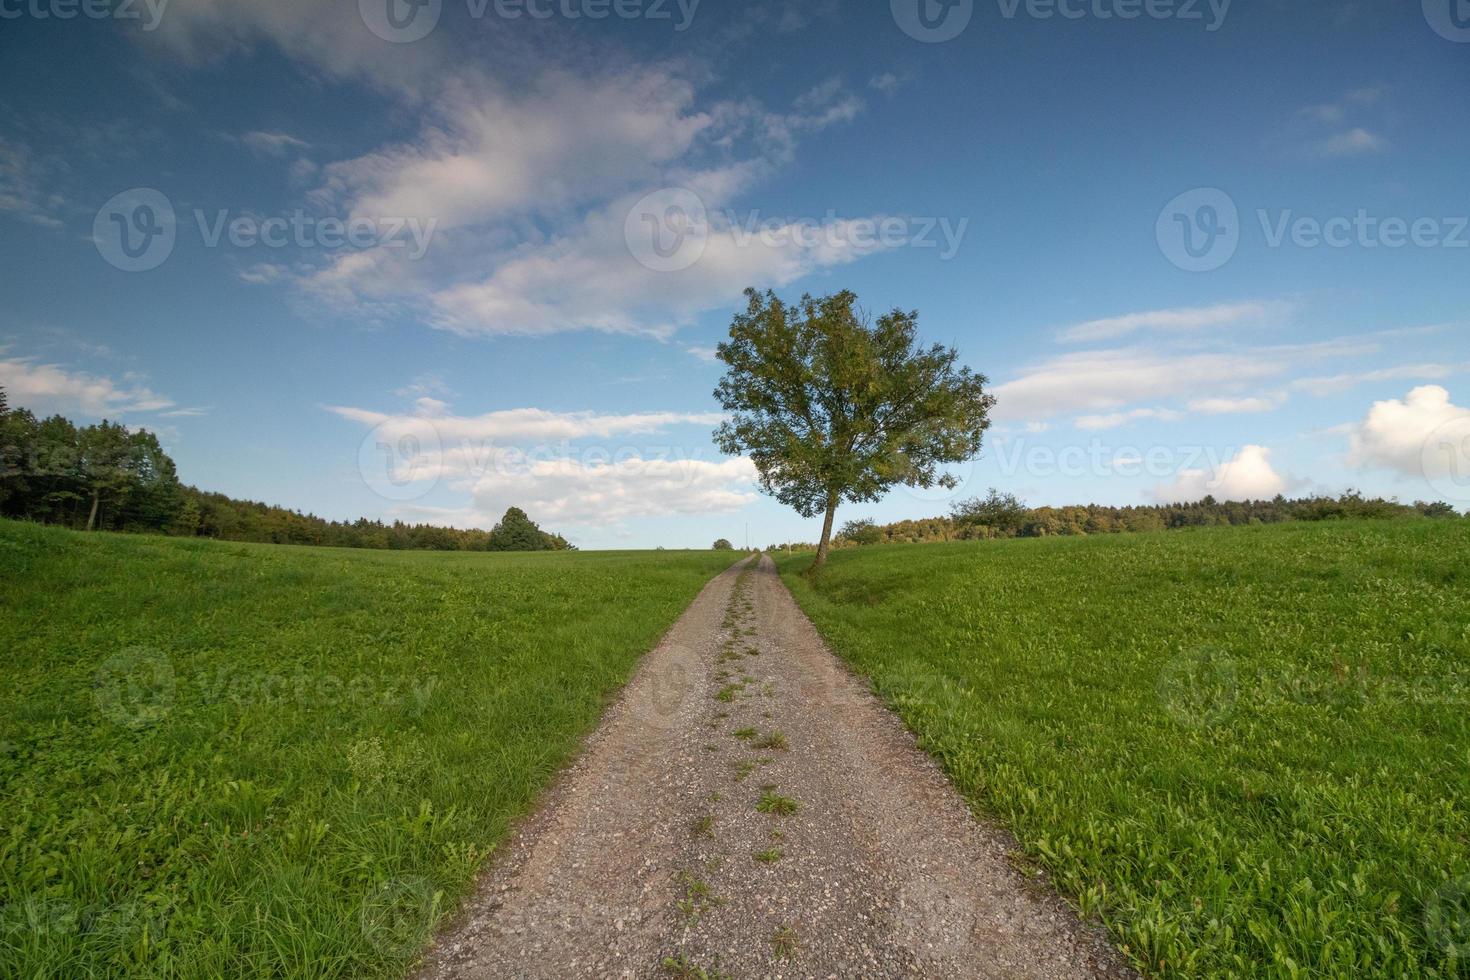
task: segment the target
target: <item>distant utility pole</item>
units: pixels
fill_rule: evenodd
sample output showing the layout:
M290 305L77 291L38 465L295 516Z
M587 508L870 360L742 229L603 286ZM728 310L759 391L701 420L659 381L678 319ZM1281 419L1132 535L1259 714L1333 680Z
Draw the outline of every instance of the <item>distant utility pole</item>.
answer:
M749 525L747 521L745 524L745 550L749 552Z

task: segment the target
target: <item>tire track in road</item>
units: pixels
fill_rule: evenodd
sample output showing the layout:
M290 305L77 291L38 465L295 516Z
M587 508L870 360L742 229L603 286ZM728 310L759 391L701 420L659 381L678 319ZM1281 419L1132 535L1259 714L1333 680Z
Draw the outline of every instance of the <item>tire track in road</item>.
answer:
M647 658L575 762L491 865L477 893L431 951L423 977L1089 977L1133 975L1095 927L1082 925L1064 903L1014 870L1008 838L973 818L961 798L898 720L830 653L780 581L770 558L744 561L711 581Z

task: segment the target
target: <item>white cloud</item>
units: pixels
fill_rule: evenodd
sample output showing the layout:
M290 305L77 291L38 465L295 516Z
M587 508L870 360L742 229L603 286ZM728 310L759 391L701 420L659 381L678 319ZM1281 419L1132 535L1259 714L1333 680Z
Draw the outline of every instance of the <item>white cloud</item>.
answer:
M440 229L474 225L528 212L551 214L657 178L662 165L685 155L714 121L709 114L693 110L694 89L690 82L653 67L584 77L555 71L512 93L469 82L450 85L435 107L435 120L415 140L325 167L326 191L346 200L353 216L436 219Z
M122 384L107 378L69 370L59 365L38 363L32 358L0 358L0 387L5 387L11 407L25 407L38 414L56 413L91 417L118 416L130 412L151 412L173 407L173 401L154 392L131 377L125 377Z
M604 525L633 517L726 512L753 501L756 476L753 464L745 458L699 458L712 452L709 430L725 418L719 413L653 412L632 413L558 412L528 408L495 411L476 416L455 416L444 401L423 395L415 400L410 414L397 416L361 408L328 406L330 412L373 429L380 442L413 446L415 479L431 484L443 478L451 492L467 493L469 501L459 509L435 510L433 516L489 527L509 505L520 506L542 523ZM699 428L676 439L648 437L680 426ZM428 514L431 509L409 507L405 510Z
M45 227L58 228L63 224L55 215L64 202L62 196L44 191L42 177L43 165L26 145L0 139L0 213L9 213L27 222Z
M891 95L900 87L901 82L897 75L891 72L883 72L870 77L868 84L869 88L886 95Z
M1209 415L1258 413L1272 411L1284 404L1284 398L1276 396L1234 398L1220 397L1191 400L1188 404L1188 409L1192 412Z
M1149 419L1164 421L1172 421L1180 418L1180 413L1172 410L1156 408L1139 408L1132 411L1080 416L1074 420L1074 425L1079 429L1092 431L1115 428L1134 421Z
M307 142L284 132L258 131L250 131L239 137L238 141L256 153L263 156L280 157L294 150L304 150L310 146Z
M1291 382L1291 387L1318 396L1325 396L1341 392L1362 384L1388 380L1412 379L1417 380L1438 380L1446 378L1464 369L1464 365L1433 364L1429 363L1398 366L1368 371L1296 379Z
M1269 499L1284 491L1288 483L1273 469L1270 460L1271 450L1258 445L1245 445L1233 457L1214 470L1190 469L1180 471L1174 483L1162 486L1155 490L1155 498L1161 502L1194 502L1209 494L1220 500Z
M1167 309L1134 313L1084 322L1067 328L1061 332L1061 339L1070 342L1105 340L1114 339L1143 329L1175 332L1189 331L1247 320L1263 318L1289 308L1283 303L1246 302L1202 307Z
M737 301L746 285L779 287L817 271L848 263L883 249L883 244L850 231L854 222L830 222L809 239L803 226L782 224L769 233L746 238L740 228L727 226L718 215L711 215L701 256L690 266L676 271L655 271L638 262L625 239L625 220L638 198L630 195L608 208L590 213L577 231L544 246L520 250L483 281L459 284L433 293L434 325L464 335L505 334L541 334L582 329L667 336L701 312Z
M685 345L686 352L702 361L706 363L713 364L719 363L716 348L691 345Z
M1334 157L1359 155L1380 152L1388 147L1387 139L1362 127L1357 127L1334 135L1318 144L1320 151L1325 155Z
M499 410L476 416L456 416L448 413L446 402L425 396L417 398L411 415L397 415L347 406L326 406L327 410L341 417L371 426L383 426L387 436L422 430L421 420L429 419L441 442L447 444L460 441L523 444L653 433L675 425L716 426L725 418L721 413L652 412L621 414L591 412L555 412L534 408Z
M1023 370L1019 376L995 387L997 420L1015 422L1049 418L1074 412L1106 414L1121 411L1132 405L1180 397L1195 399L1241 397L1240 389L1255 382L1278 377L1309 362L1330 357L1374 353L1380 348L1377 342L1348 338L1318 343L1248 348L1234 351L1177 353L1137 347L1067 353Z
M520 506L541 520L555 524L600 526L637 517L682 514L714 514L736 510L755 500L756 468L751 461L742 457L717 461L632 456L603 461L569 458L531 461L529 465L506 472L491 472L481 476L472 489L475 509L486 515L499 515L507 505Z
M1375 402L1364 419L1350 430L1349 464L1360 467L1381 467L1414 476L1426 476L1432 479L1444 476L1455 461L1453 454L1437 454L1425 450L1432 436L1448 425L1463 436L1470 435L1470 408L1453 405L1449 392L1438 384L1415 387L1402 401L1395 399Z

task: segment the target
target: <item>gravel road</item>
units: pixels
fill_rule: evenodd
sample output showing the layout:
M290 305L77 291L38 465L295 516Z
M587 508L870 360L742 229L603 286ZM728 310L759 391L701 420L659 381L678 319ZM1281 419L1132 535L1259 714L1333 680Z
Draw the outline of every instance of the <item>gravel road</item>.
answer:
M643 664L579 757L502 850L463 911L440 936L421 973L423 978L714 977L1124 977L1133 975L1095 927L1085 924L1043 884L1016 871L1006 835L976 819L912 736L828 650L781 582L769 557L743 562L710 582Z

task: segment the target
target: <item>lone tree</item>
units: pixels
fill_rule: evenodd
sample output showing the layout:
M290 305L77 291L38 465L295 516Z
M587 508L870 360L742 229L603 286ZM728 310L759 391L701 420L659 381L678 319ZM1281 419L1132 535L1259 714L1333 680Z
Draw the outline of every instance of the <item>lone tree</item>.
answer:
M747 309L733 318L729 340L718 345L717 355L728 367L714 395L731 415L714 433L722 452L749 455L759 471L761 488L806 517L825 515L814 570L825 564L837 503L878 500L893 485L954 487L957 480L937 473L938 465L973 458L979 451L995 398L985 392L986 378L956 364L958 351L937 344L926 348L916 342L917 313L894 310L872 321L854 308L856 296L850 290L819 298L804 295L798 305L786 305L772 293L746 289Z
M488 545L489 551L524 551L561 550L569 548L567 542L559 536L542 531L521 508L512 506L507 509L500 522L493 527Z
M733 550L733 545L728 539L720 538L715 540L711 548L718 551L727 550Z

